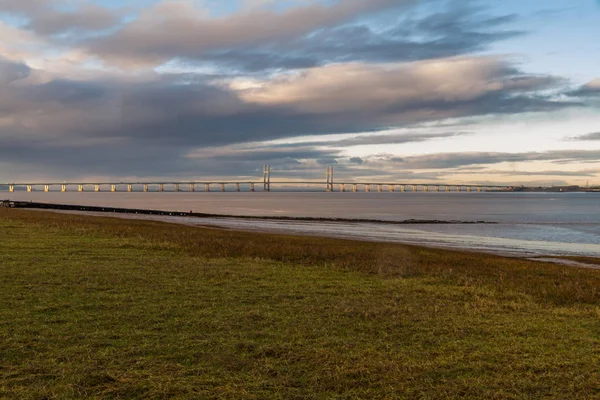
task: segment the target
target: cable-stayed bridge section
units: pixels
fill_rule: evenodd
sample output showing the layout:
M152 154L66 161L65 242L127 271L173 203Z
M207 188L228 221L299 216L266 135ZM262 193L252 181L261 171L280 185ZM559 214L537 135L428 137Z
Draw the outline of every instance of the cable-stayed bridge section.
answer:
M175 192L218 191L222 192L229 191L239 192L244 191L256 192L257 191L270 192L273 186L279 191L283 191L291 187L324 187L327 192L357 192L361 191L368 192L415 192L419 191L428 192L449 192L453 191L460 192L464 191L469 192L504 191L514 190L515 186L505 185L484 185L457 183L424 182L420 183L349 181L342 181L338 182L334 180L334 170L332 166L326 167L326 181L285 181L271 181L271 167L267 164L263 169L263 179L254 181L237 180L217 181L175 181L171 180L157 181L86 182L20 182L0 184L5 187L11 192L18 190L51 192L49 191L59 191L63 192L74 191L82 192L87 191L102 192L106 191L115 192L161 192L170 191Z

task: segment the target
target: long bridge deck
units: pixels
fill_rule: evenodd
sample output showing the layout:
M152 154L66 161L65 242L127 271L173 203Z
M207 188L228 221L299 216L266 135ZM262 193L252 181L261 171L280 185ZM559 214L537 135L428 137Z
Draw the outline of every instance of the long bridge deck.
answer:
M106 182L75 182L50 182L12 183L0 184L0 186L8 187L11 192L19 188L25 188L29 191L35 191L38 187L47 192L54 188L58 188L65 193L70 188L76 188L81 192L89 188L98 192L108 188L112 191L119 191L121 187L126 187L128 191L151 191L150 187L158 189L154 191L165 191L165 187L170 187L175 191L185 191L181 188L190 188L186 191L196 191L196 187L204 187L205 191L210 191L212 186L219 186L222 191L227 187L235 187L236 191L241 191L242 186L248 187L252 192L258 187L262 186L263 191L270 191L272 186L318 186L325 187L327 191L333 191L337 187L341 191L351 190L356 191L361 188L369 192L373 187L382 192L384 188L393 191L399 189L405 192L407 187L414 191L422 190L428 192L432 188L438 192L442 188L447 191L453 188L459 191L463 189L470 190L510 190L515 186L467 184L425 183L401 183L379 182L338 182L328 183L320 181L284 181L270 182L266 184L262 181L168 181L160 182L138 181Z
M471 191L511 190L514 186L506 185L485 185L477 184L428 182L416 183L412 182L348 181L334 181L332 166L327 168L327 181L315 181L303 180L299 181L285 180L272 182L270 166L264 166L263 180L248 180L244 179L228 180L194 180L180 181L172 180L150 181L141 180L129 181L85 181L17 182L0 184L0 186L8 187L9 191L13 192L18 188L25 188L30 192L39 188L48 193L54 186L64 192L76 186L78 192L82 192L91 187L97 192L104 191L109 187L111 192L116 192L124 186L128 192L138 191L149 192L151 187L160 192L165 191L165 187L170 187L178 193L183 186L190 189L186 191L194 192L198 186L203 187L206 192L211 191L212 186L219 186L221 191L226 191L226 187L233 187L239 192L242 188L247 186L250 191L256 191L256 188L262 186L263 191L270 192L273 185L286 187L293 186L320 186L331 192L338 188L340 192L350 191L357 192L360 188L367 192L374 188L380 192L384 190L395 191L399 189L403 192L408 188L416 192L420 188L424 191L428 191L432 188L436 191L440 191L440 187L449 192L453 188L457 191L464 189Z

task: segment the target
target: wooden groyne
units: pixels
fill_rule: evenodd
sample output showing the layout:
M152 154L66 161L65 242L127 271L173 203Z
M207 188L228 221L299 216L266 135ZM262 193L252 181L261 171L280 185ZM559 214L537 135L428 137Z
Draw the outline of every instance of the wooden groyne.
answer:
M15 206L15 202L10 200L0 200L0 208L14 208Z

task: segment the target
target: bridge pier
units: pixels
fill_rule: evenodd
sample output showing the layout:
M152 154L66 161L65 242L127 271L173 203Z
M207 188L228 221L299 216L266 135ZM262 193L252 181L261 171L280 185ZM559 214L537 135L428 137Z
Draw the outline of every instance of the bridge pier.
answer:
M164 192L164 184L160 183L162 184L159 184L159 192Z
M133 192L133 186L132 184L128 184L127 189L128 192Z
M221 192L225 192L225 184L222 183L220 184Z
M100 185L96 184L94 187L94 191L96 192L100 192L101 191L100 189Z
M390 185L389 188L389 192L395 192L395 187L394 185Z
M380 194L383 190L383 185L378 185L378 189L377 189Z
M436 186L435 189L436 192L439 192L440 191L440 187L438 186Z
M345 184L342 183L340 186L340 192L344 192L346 191Z
M461 192L461 187L460 186L456 186L456 192Z
M406 192L406 186L405 185L401 185L401 192L404 192L402 193Z
M424 190L425 192L429 192L429 186L424 186Z
M446 186L445 189L446 192L450 192L451 190L450 191L450 186Z
M49 185L45 185L44 188L44 192L49 192Z
M82 185L78 185L78 192L83 192L84 190L84 186Z
M67 192L67 185L63 184L61 186L61 192Z
M251 192L255 192L255 185L254 183L250 183L250 190Z
M412 188L412 192L416 192L418 191L418 187L415 185L413 185Z
M195 192L195 184L191 183L190 186L190 190L188 191L192 192Z
M148 184L144 184L143 186L143 190L144 192L148 192L149 190L149 186Z
M371 190L370 185L365 185L365 192L370 192Z
M179 184L175 184L174 187L175 192L179 192L180 190L180 186Z
M355 194L358 190L358 186L357 184L353 184L353 191Z
M205 190L206 192L210 192L211 191L210 188L210 184L205 184Z
M236 183L236 192L240 192L241 191L240 187L240 183Z
M477 192L482 192L482 188L481 187L477 187Z
M32 192L33 190L32 186L30 185L28 185L27 188L27 192Z
M115 184L111 184L111 192L117 192L117 185Z
M472 190L473 189L469 186L468 188L467 186L467 192L471 192Z

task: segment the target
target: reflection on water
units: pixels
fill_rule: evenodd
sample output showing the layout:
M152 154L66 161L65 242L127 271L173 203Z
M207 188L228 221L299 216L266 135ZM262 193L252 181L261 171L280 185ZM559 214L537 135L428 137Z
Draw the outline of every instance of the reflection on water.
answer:
M53 203L139 208L235 215L346 218L360 218L386 220L427 219L472 221L481 220L499 223L492 225L389 225L367 223L285 222L281 221L222 219L177 219L178 222L209 224L249 230L263 230L414 243L428 243L436 245L493 251L535 254L578 254L600 257L600 194L595 193L275 193L65 193L17 192L0 194L0 198L39 201Z

